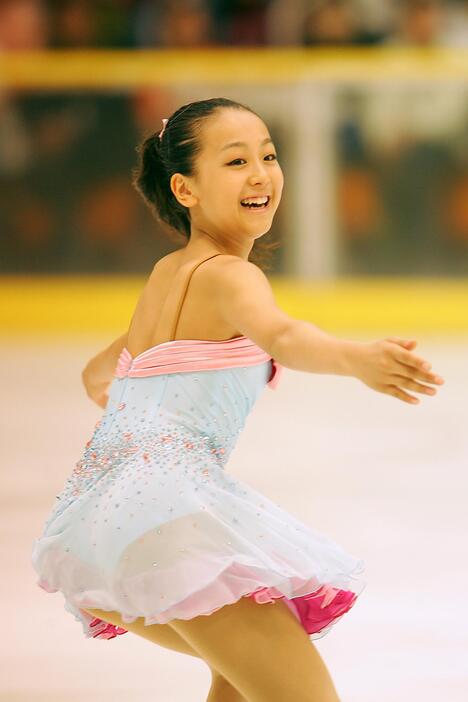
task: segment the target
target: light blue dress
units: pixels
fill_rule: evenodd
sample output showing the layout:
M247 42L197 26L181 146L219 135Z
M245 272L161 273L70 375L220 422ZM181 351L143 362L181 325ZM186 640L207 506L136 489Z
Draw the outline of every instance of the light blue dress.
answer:
M323 637L353 605L367 583L360 577L365 563L344 551L338 544L303 523L245 483L229 474L227 462L254 404L267 385L275 389L282 367L246 336L221 341L175 340L159 344L134 358L123 348L109 391L108 403L61 493L57 495L40 536L33 541L32 563L38 575L37 584L48 592L62 592L66 608L82 626L85 637L109 639L128 631L91 616L81 608L118 611L126 624L142 616L146 625L207 615L248 595L263 605L282 598L312 639Z

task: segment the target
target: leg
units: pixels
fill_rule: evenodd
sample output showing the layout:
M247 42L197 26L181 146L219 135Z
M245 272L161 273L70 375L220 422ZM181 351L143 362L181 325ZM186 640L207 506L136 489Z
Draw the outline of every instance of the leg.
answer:
M211 668L213 676L212 683L206 702L247 702L247 699L222 676Z
M184 638L198 653L250 702L283 702L288 699L297 702L341 702L325 664L304 630L287 606L280 599L274 603L258 604L250 597L242 597L239 601L224 607L208 616L202 615L189 620L172 620L168 625Z
M131 623L123 622L118 612L110 612L98 609L89 609L81 608L92 616L96 616L105 621L124 628L131 632L169 649L195 657L203 659L199 653L173 629L167 624L144 625L142 617ZM207 702L244 702L244 697L224 679L218 671L208 664L212 675L212 683Z

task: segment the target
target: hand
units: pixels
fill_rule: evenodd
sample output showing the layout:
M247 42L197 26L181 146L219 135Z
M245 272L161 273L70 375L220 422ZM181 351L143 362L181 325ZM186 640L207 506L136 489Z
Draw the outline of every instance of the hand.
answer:
M402 388L408 389L428 395L436 395L436 389L418 381L425 381L432 384L443 384L444 380L430 370L431 366L427 361L411 352L418 343L414 340L406 340L396 337L389 337L385 339L361 345L353 361L353 375L369 387L377 391L394 396L403 401L414 404L419 403L419 399L405 392ZM428 368L423 367L427 362Z
M97 382L92 380L85 369L82 373L82 379L87 395L102 408L105 409L109 398L108 394L105 392L109 386L109 382Z

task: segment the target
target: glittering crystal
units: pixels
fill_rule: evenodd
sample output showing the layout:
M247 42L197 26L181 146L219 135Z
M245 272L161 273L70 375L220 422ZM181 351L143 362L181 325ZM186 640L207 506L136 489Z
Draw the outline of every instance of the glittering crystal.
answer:
M166 373L148 380L146 377L116 378L102 422L98 422L62 492L57 495L50 521L55 548L61 538L62 551L71 555L62 559L64 567L71 562L71 577L76 573L81 593L89 586L98 592L103 580L108 585L117 605L129 605L121 609L128 614L143 609L135 598L135 581L140 578L146 597L151 594L148 618L157 621L159 614L170 611L161 590L163 586L172 605L171 574L196 580L192 556L203 557L203 547L214 544L215 556L239 564L254 561L264 570L271 562L271 581L289 564L294 569L295 549L300 555L296 560L305 573L309 562L311 569L323 564L308 553L314 549L313 537L305 531L296 536L294 524L275 514L266 501L259 503L254 491L243 489L243 485L224 470L248 411L253 405L258 386L250 386L250 371L231 371L235 381L227 385L231 372L224 376L222 368L214 371L212 376L202 372L196 378L190 371L185 379L177 370L173 382ZM198 570L204 576L212 562L212 551ZM153 583L143 581L151 566L160 569L153 574ZM177 554L182 570L170 572L173 564L177 567ZM63 520L54 525L53 520L63 515ZM69 529L70 520L75 519L75 528ZM194 590L203 583L194 581Z

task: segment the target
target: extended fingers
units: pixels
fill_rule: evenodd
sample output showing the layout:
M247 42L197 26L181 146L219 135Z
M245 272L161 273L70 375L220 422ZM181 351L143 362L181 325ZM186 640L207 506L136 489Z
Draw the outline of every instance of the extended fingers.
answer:
M396 397L406 402L412 403L414 404L419 403L419 399L405 392L399 387L396 385L388 385L386 391L387 393Z
M419 403L419 399L405 392L403 388L417 392L425 395L432 396L436 395L437 389L425 383L430 383L440 385L445 382L442 378L425 367L427 365L430 369L430 364L423 359L414 356L411 352L407 352L401 349L402 352L394 355L393 362L393 368L389 369L388 376L391 383L389 385L390 393L402 400L415 404ZM426 382L417 382L421 380Z
M395 354L393 358L394 366L390 372L407 377L413 378L440 385L444 383L443 379L435 373L431 371L431 364L424 359L416 357L413 353L401 350L401 353Z
M384 384L384 391L404 401L415 404L419 403L419 399L405 392L403 388L431 396L435 395L437 390L424 383L442 385L445 381L431 370L431 364L423 358L416 356L412 350L416 344L415 340L404 340L397 337L387 337L385 351L381 359L381 369L386 380Z
M389 376L396 386L404 387L409 390L413 390L422 394L434 396L438 390L424 383L418 382L418 380L423 380L429 383L441 385L444 382L442 378L431 372L420 370L414 366L410 366L399 362L397 367ZM410 397L413 401L415 398L406 394L406 398Z
M389 372L392 374L402 376L416 380L420 380L434 384L441 385L445 382L441 377L431 371L423 371L403 363L396 362L393 367Z
M404 349L400 347L401 348L397 348L393 355L396 361L414 368L425 373L431 369L431 364L423 358L417 356L412 352Z
M394 358L396 362L404 366L412 369L413 373L416 377L430 381L435 382L439 379L443 381L438 375L431 370L432 366L429 362L424 359L414 356L413 353L401 350L401 353L395 354Z
M397 384L401 387L418 392L423 394L430 395L436 395L437 389L424 384L418 382L412 378L404 375L392 374L391 378Z

